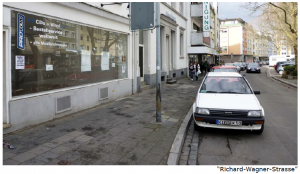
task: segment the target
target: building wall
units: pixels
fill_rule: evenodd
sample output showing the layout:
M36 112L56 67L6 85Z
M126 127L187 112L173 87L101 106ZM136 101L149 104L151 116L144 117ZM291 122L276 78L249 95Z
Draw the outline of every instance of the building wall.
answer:
M231 53L236 54L241 54L242 40L241 35L242 37L242 28L241 26L239 27L230 27L229 30L229 38L228 36L229 40L229 46L228 53L231 54Z
M133 60L131 43L132 43L132 39L131 34L128 30L128 19L114 15L86 5L81 3L68 3L28 2L24 3L6 2L3 4L4 8L3 15L10 19L10 14L10 9L18 9L18 11L23 11L27 13L34 13L35 15L39 15L86 25L126 33L128 36L128 78L79 86L54 90L45 92L37 93L30 95L26 95L18 97L12 97L10 89L7 91L8 99L9 117L12 127L4 130L4 133L6 133L20 129L31 125L36 124L59 117L63 116L107 102L112 101L118 98L130 95L135 92L136 86L133 82L134 72L132 64ZM71 95L72 109L58 114L56 112L55 102L57 97L67 96L65 95ZM108 86L108 99L99 101L99 88L104 88ZM2 26L11 31L10 20L7 20ZM9 71L6 71L6 81L11 82ZM8 60L9 62L10 57L9 55Z

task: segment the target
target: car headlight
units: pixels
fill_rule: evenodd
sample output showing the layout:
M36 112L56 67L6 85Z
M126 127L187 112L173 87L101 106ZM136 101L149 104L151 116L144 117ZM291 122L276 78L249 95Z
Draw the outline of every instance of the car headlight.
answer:
M258 71L260 68L257 68Z
M210 115L210 113L208 109L199 108L198 107L196 111L198 114L209 115Z
M250 70L252 68L247 68Z
M262 112L260 111L249 111L248 114L249 117L261 117L262 116Z

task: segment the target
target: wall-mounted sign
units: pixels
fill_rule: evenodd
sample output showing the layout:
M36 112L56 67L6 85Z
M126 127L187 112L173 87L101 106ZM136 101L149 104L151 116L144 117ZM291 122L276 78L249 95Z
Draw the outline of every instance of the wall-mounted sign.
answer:
M209 37L210 29L210 9L209 2L203 2L203 33L204 37Z
M46 71L53 71L53 65L47 65L46 63Z
M25 39L25 16L21 14L18 13L17 18L18 18L17 21L18 19L17 24L17 48L24 50L25 49L24 47L25 43L24 45Z

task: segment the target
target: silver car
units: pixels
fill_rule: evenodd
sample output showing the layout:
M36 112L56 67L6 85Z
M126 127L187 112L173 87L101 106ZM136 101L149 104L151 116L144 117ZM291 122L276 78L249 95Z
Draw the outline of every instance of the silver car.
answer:
M280 64L277 69L276 71L281 75L283 74L284 68L286 66L291 66L296 64L294 63L286 63L284 64Z
M225 63L225 66L236 66L238 72L242 71L241 70L241 67L233 63Z

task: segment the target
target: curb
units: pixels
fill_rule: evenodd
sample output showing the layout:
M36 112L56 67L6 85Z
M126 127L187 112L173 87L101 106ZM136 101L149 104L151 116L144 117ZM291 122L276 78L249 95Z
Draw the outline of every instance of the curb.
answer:
M271 75L270 73L270 69L268 69L268 73L267 76L271 77L273 79L285 84L286 85L296 88L298 88L298 86L291 83L285 81L277 78Z
M187 114L178 131L175 138L170 151L167 163L167 165L177 165L180 157L181 152L183 145L184 140L186 136L188 128L191 122L192 115L193 105L192 106Z

